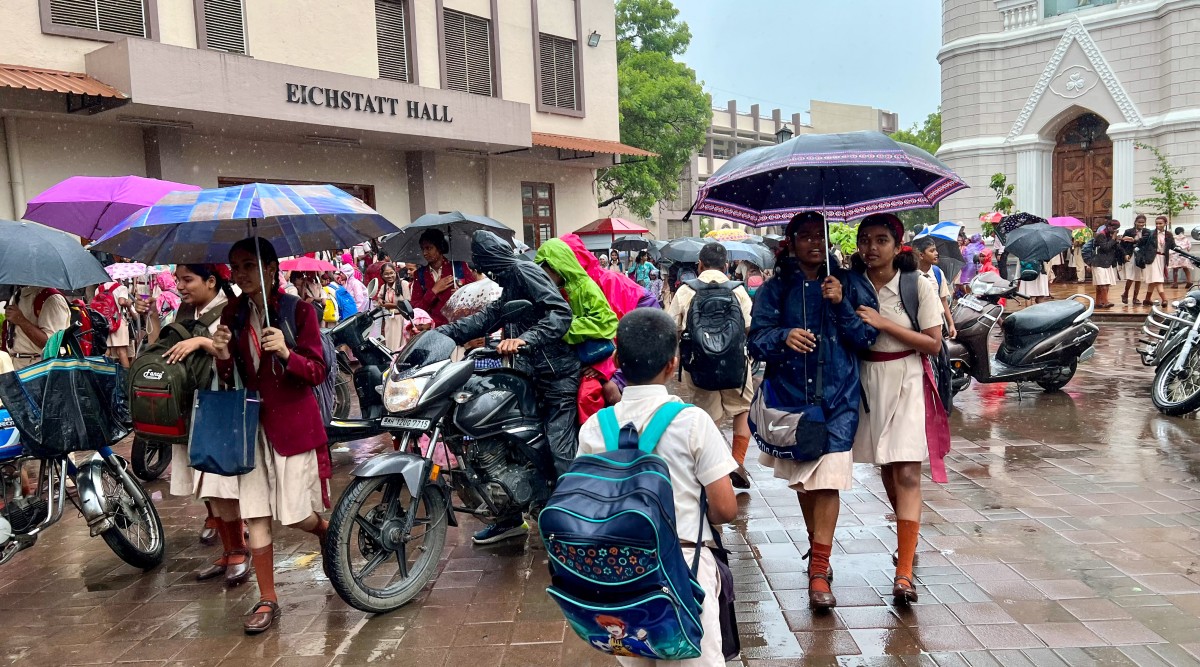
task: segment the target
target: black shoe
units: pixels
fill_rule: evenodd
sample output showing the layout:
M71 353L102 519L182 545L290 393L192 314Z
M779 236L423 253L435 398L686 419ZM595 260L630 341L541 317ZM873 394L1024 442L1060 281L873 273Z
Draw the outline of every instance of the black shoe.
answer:
M749 476L744 466L739 466L735 471L731 472L729 476L732 482L733 487L737 489L749 489L751 485Z

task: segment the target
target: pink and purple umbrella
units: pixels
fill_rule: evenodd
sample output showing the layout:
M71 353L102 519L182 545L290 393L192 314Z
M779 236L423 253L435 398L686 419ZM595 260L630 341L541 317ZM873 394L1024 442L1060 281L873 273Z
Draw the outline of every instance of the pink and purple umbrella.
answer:
M337 271L337 267L329 262L304 256L286 260L280 261L280 269L284 271L315 272Z
M1077 229L1086 227L1085 223L1077 218L1069 216L1062 216L1060 217L1053 217L1049 218L1048 223L1053 226L1073 229Z
M58 183L30 200L23 218L88 239L99 238L137 211L156 203L169 192L201 190L198 186L136 176L108 177L75 176Z

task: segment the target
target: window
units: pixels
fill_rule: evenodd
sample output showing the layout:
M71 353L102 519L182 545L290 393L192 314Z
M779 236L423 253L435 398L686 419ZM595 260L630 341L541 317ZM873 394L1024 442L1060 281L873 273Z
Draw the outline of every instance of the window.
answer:
M692 236L692 224L690 220L668 220L668 239L674 239Z
M491 22L486 19L446 9L443 13L444 21L445 76L444 88L488 96L494 96L493 77L493 59L491 39Z
M200 0L203 10L201 40L205 48L232 53L245 54L247 51L242 0Z
M375 0L379 69L379 77L401 81L410 82L410 71L408 46L406 5L403 0Z
M1047 18L1053 17L1085 9L1106 5L1115 4L1117 0L1044 0L1045 16Z
M541 104L545 106L573 110L577 109L576 41L540 33L539 38L540 98Z
M154 37L147 11L146 0L43 0L42 6L43 32L89 38L104 38L106 32L114 39L124 36Z
M536 248L546 241L557 236L554 211L553 185L548 183L534 183L522 182L522 196L523 234L525 243L532 248Z

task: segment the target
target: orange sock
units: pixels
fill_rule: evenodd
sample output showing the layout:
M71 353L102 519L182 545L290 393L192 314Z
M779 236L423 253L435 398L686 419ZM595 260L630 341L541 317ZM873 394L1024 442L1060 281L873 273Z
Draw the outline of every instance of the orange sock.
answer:
M732 444L732 454L736 462L740 465L744 465L749 443L749 437L741 435L735 435Z
M911 578L913 574L913 562L919 536L919 522L907 520L897 520L898 544L898 556L896 570L896 575Z
M826 579L813 576L817 575L828 575L830 568L830 560L832 545L812 543L809 567L809 583L810 589L821 592L831 592L830 585Z
M329 525L328 521L318 515L318 521L316 526L309 532L318 538L320 549L324 551L327 533Z
M251 555L251 559L260 592L260 599L278 603L274 582L273 544L266 547L253 549Z

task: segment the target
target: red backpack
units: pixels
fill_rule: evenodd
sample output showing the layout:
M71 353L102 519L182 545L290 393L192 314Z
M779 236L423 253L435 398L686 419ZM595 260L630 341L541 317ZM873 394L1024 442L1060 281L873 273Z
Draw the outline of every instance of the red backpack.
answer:
M77 341L80 353L86 356L104 356L107 351L107 339L110 332L106 318L79 299L67 302L70 318L67 331L69 335L65 339L69 347L71 338ZM45 288L40 291L34 299L33 308L34 317L39 318L46 301L53 296L62 294L57 289ZM4 336L0 343L0 349L5 349L8 336Z
M96 292L88 306L93 310L105 317L108 323L110 332L118 330L121 324L121 315L120 308L111 290L106 289L104 285L98 287Z

